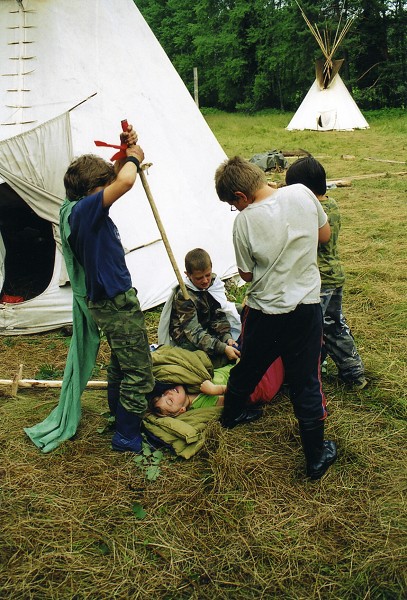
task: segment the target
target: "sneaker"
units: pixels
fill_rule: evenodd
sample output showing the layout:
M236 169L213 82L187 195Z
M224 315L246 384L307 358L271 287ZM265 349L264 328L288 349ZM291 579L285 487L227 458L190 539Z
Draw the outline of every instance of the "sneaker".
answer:
M351 387L355 389L361 390L365 388L368 384L368 382L364 375L365 374L355 374L353 375L350 373L344 377L339 371L338 376L339 380L345 385Z
M355 380L351 382L352 387L358 390L362 390L363 389L368 385L368 380L367 382L366 378L362 377L362 378Z

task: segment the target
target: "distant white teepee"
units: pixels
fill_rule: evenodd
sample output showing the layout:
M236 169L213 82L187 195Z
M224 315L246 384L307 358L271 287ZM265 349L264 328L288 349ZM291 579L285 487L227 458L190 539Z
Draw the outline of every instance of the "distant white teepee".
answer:
M313 26L308 19L298 2L297 2L305 21L313 34L326 59L317 60L316 65L316 79L286 129L291 130L317 130L321 131L338 130L349 130L370 128L342 80L338 72L344 60L333 60L333 56L352 24L353 18L348 19L340 31L341 19L338 25L332 45L327 30L322 38L317 26Z

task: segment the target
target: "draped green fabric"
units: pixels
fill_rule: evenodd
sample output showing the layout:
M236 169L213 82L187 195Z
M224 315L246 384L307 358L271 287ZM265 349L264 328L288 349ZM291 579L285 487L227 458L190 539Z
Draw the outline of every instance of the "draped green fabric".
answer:
M73 333L66 363L59 402L45 420L24 430L35 445L45 453L50 452L75 434L81 418L81 396L91 375L95 364L100 342L99 331L87 308L85 278L84 270L75 257L69 244L70 229L68 220L72 209L76 203L65 200L60 209L60 229L63 252L73 292Z
M222 412L223 407L211 407L191 410L176 417L158 417L150 413L144 417L143 422L145 429L166 443L171 445L177 456L188 459L197 454L202 448L205 442L207 429L210 422L218 420Z

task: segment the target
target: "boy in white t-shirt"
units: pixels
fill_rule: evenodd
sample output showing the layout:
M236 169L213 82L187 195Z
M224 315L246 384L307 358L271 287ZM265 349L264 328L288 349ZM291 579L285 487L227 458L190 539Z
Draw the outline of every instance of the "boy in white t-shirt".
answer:
M220 199L240 211L234 222L233 237L238 271L243 280L250 283L242 327L241 359L231 372L224 400L224 408L221 420L223 426L230 428L249 420L248 398L269 366L277 357L281 356L295 414L298 420L302 444L307 464L307 476L314 480L319 479L336 459L336 447L333 441L324 441L325 400L321 386L319 361L322 339L322 314L319 295L320 277L317 262L317 244L329 240L330 228L321 205L312 192L300 184L276 190L269 187L265 174L259 167L240 157L234 157L221 164L215 174L216 191Z

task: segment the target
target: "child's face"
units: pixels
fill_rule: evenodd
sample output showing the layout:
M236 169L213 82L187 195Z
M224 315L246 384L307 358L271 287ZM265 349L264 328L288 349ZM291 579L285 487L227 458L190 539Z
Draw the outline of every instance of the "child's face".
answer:
M160 416L169 416L174 417L187 411L190 405L190 400L186 393L185 388L181 385L174 386L175 387L165 391L154 404L157 409L159 409Z
M195 270L191 273L186 273L187 276L194 285L199 289L203 290L207 289L210 285L212 276L212 266L209 266L208 268L202 271L198 270Z

